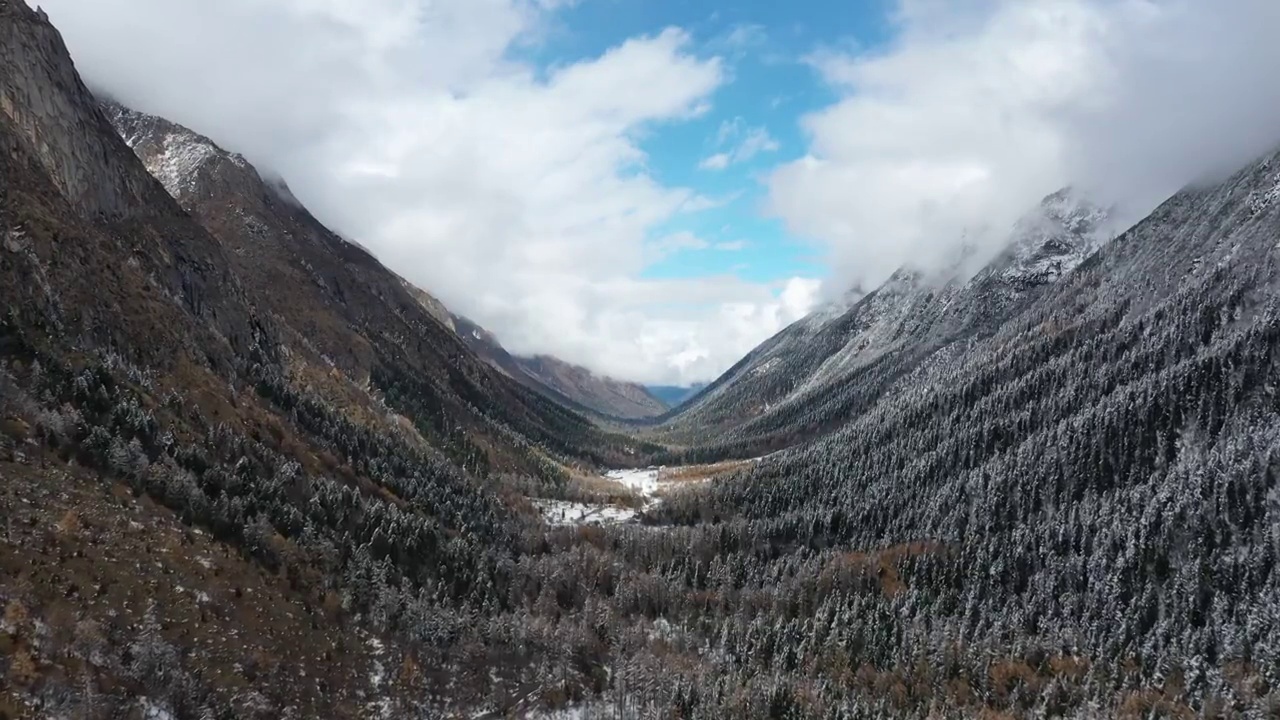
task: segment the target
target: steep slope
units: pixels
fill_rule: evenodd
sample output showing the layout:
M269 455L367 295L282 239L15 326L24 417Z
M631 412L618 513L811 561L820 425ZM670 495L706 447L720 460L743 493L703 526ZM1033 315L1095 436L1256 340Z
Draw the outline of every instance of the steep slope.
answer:
M555 488L556 479L518 470L561 447L613 443L477 358L427 303L351 244L320 228L280 190L213 145L178 205L116 134L81 84L55 30L22 3L0 0L0 689L0 714L22 718L465 718L530 717L842 720L857 718L1259 718L1276 716L1280 692L1280 152L1215 185L1182 191L1125 234L1089 255L1091 212L1063 214L1052 197L1023 242L964 283L931 283L909 273L813 325L823 343L779 401L738 430L772 440L794 427L798 446L760 461L665 470L679 487L636 510L636 524L590 526L544 524L520 493ZM130 135L153 165L178 129L156 124ZM808 347L794 337L782 361Z
M362 248L328 230L297 202L282 181L267 181L239 155L225 151L209 139L179 125L108 102L103 105L117 130L166 189L230 251L231 264L254 302L272 313L291 337L290 372L294 381L306 383L332 402L369 414L385 414L378 406L382 399L403 415L425 419L414 426L432 444L446 449L455 461L471 467L546 473L545 459L522 449L526 437L556 456L588 457L598 462L620 461L625 439L602 437L587 420L496 372L461 341L454 317L429 295L411 287Z
M666 409L637 386L595 376L588 371L550 358L518 358L507 353L490 333L453 314L435 298L391 273L360 246L323 228L300 204L281 180L266 180L239 155L225 151L208 138L168 121L108 102L103 106L120 133L176 199L234 251L239 261L238 272L265 295L280 314L310 342L332 338L319 352L328 360L359 378L370 371L369 344L378 340L361 336L361 329L371 328L389 338L402 331L377 319L382 309L414 326L413 332L439 340L429 322L407 302L411 297L431 319L453 331L480 357L522 384L559 400L567 399L572 407L620 417L641 417L659 414ZM301 293L296 286L314 286Z
M450 320L461 338L481 357L513 378L557 399L570 407L609 418L636 419L656 417L667 410L668 406L640 385L598 375L585 368L545 355L526 357L513 355L504 348L497 337L467 318L453 314Z
M1273 713L1278 699L1273 670L1280 659L1277 461L1280 457L1280 251L1280 154L1272 154L1216 187L1187 189L1061 278L998 328L902 372L863 402L858 385L836 388L838 405L863 407L829 437L761 463L754 470L662 505L663 518L709 532L704 519L715 516L721 536L767 539L771 559L742 555L737 577L759 578L734 588L789 598L804 611L779 624L780 608L740 629L753 647L788 648L805 641L807 658L836 658L814 686L806 674L787 703L818 687L805 703L862 717L925 717L941 704L961 716L1206 717ZM775 572L793 580L778 588Z
M369 663L354 632L334 626L320 634L312 616L327 589L315 578L293 573L306 566L323 567L324 532L304 549L293 532L275 536L259 502L282 488L246 487L245 482L297 459L308 467L298 478L309 482L338 469L304 442L305 433L259 402L249 378L254 368L277 367L280 348L270 320L252 308L222 246L177 206L112 130L78 77L60 38L44 17L19 2L0 0L0 327L0 513L5 527L0 602L5 608L0 711L10 717L96 717L138 706L140 696L190 717L202 706L249 714L251 682L228 674L238 662L275 678L256 698L267 708L291 705L307 714L354 716L355 693L366 691ZM175 578L184 584L211 573L222 579L206 581L211 603L202 609L172 602ZM277 661L289 651L329 655L337 672L304 677L306 668ZM208 568L169 553L179 549L218 553ZM182 523L200 524L217 536L194 538ZM459 502L487 502L458 482ZM228 642L253 628L270 635ZM263 560L261 566L226 548L238 548ZM151 496L179 510L160 514Z
M281 188L263 181L248 163L177 127L109 108L168 190L124 141L80 79L59 35L44 16L17 0L0 0L0 479L0 519L3 549L0 713L10 717L439 717L442 706L486 697L497 663L441 665L460 629L474 627L475 611L508 603L514 555L541 525L521 492L563 493L567 461L602 462L639 452L632 440L600 434L588 421L502 375L481 360L366 252L325 230Z
M1109 235L1108 212L1066 189L1050 195L1012 228L1005 249L976 274L963 270L972 260L964 255L948 269L928 273L903 267L870 294L853 293L799 321L768 340L677 411L667 424L674 436L718 437L724 447L742 447L744 452L778 449L837 427L855 413L858 408L832 403L836 388L854 383L877 388L949 345L965 343L988 332L1030 302L1100 246Z

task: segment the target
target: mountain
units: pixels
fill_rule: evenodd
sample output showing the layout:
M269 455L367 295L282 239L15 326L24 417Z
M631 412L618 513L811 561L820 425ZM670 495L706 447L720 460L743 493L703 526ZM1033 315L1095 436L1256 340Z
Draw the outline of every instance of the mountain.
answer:
M445 448L463 465L499 466L539 473L547 457L532 457L502 437L513 431L560 454L577 452L565 440L574 436L593 437L592 424L529 390L528 384L503 379L461 339L456 320L441 304L387 269L364 249L326 229L297 201L282 180L266 180L242 156L224 150L211 140L177 124L106 101L102 107L116 130L171 195L228 250L228 261L251 301L277 319L291 346L286 365L293 378L336 405L357 404L365 414L386 414L385 403L404 414L408 406L396 408L391 399L425 403L419 412L435 418L432 426L416 428L429 442ZM475 439L458 435L458 427L493 439L482 447ZM594 449L585 454L605 462Z
M697 383L689 386L645 386L648 392L671 408L677 407L706 387L706 383Z
M668 406L641 385L598 375L585 368L545 355L526 357L513 355L505 350L496 336L470 320L458 315L451 315L451 321L459 335L475 353L511 377L575 409L609 418L636 419L656 417L667 411Z
M764 568L735 592L762 592L799 611L793 620L778 621L780 608L742 629L750 648L773 648L761 661L820 668L833 684L806 696L797 684L783 702L851 717L926 717L941 707L957 717L1208 717L1273 707L1275 692L1266 670L1280 647L1276 532L1280 412L1275 392L1280 376L1280 256L1280 153L1271 153L1218 185L1189 187L1009 313L997 304L994 314L973 303L957 317L993 327L918 359L915 353L882 354L847 383L830 386L831 406L857 409L832 433L756 464L750 471L661 505L659 521L696 529L713 516L720 530L763 539L775 560L757 561L797 579L780 582ZM1024 281L1058 274L1060 264L1035 262L1028 272L1014 261L1016 287L1002 283L1011 274L992 267L985 280L1021 293ZM824 401L816 398L802 412L824 413Z
M178 125L100 101L84 86L56 28L19 0L0 0L0 458L5 526L22 526L2 538L5 682L0 689L0 713L12 717L88 717L134 710L146 716L274 716L348 717L421 708L447 680L432 671L440 650L418 651L407 635L391 633L385 590L401 587L394 623L432 607L432 618L461 627L468 608L504 602L512 550L541 518L525 497L574 498L582 468L641 459L652 450L634 439L602 432L589 420L502 374L472 352L432 308L364 250L324 228L279 182L265 179L245 159Z
M1002 251L976 273L965 269L973 260L968 250L942 270L899 269L883 285L868 294L857 290L799 320L761 345L677 411L667 426L675 438L706 437L709 430L730 453L756 454L789 446L800 440L829 432L876 400L880 389L942 348L957 348L990 332L1036 298L1110 238L1110 213L1067 187L1047 197L1013 226ZM857 384L860 399L853 403L836 388Z
M604 430L496 369L463 342L452 319L354 244L330 232L249 163L182 127L97 101L84 86L55 28L21 1L0 0L0 684L0 715L18 718L617 718L760 719L1273 717L1280 704L1280 350L1280 151L1258 159L1221 182L1184 189L1113 240L1101 209L1060 192L1014 229L1008 249L976 273L900 271L883 286L789 327L671 417L634 427L646 436L681 438L665 448ZM676 457L712 464L659 466Z

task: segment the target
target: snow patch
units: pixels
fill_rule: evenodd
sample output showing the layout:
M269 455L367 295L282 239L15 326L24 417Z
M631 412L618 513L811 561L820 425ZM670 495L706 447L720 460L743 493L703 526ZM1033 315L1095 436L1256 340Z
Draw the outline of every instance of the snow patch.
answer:
M1271 177L1270 181L1272 185L1269 189L1254 191L1250 193L1246 201L1252 214L1257 215L1261 213L1271 206L1280 196L1280 172Z
M371 664L369 682L376 698L381 691L386 679L386 672L383 660L386 650L381 640L375 636L369 636L365 639L371 655ZM371 717L390 718L392 709L390 698L382 697L374 700L366 705Z
M629 488L646 497L651 497L656 494L659 486L658 479L660 469L655 467L641 469L612 470L606 473L605 477L615 481Z
M767 374L781 363L781 358L774 357L761 364L761 365L751 370L751 374L757 376Z
M175 716L168 708L145 697L142 697L138 699L141 706L143 720L176 720Z
M191 134L178 132L166 135L162 143L163 151L153 156L147 163L148 170L165 188L175 198L194 190L197 173L205 163L219 154L219 150L209 142Z
M637 514L636 510L609 505L597 505L550 499L534 499L533 502L543 514L547 524L555 526L602 525L620 524L633 520Z
M639 510L613 505L584 503L560 500L535 498L531 500L542 513L546 522L553 526L598 525L614 525L634 521L639 514ZM644 509L651 508L661 502L660 491L664 483L660 482L659 477L664 468L649 467L645 468L614 470L606 472L604 477L620 484L640 496L644 501Z

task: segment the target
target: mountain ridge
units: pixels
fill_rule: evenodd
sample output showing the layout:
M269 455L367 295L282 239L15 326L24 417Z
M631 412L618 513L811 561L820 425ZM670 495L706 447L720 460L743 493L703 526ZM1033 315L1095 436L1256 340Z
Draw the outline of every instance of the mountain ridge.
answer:
M463 341L489 363L512 378L555 399L565 401L571 408L624 419L656 416L667 408L637 385L599 376L585 369L548 356L522 357L507 353L495 336L466 318L455 314L429 293L404 280L405 289L416 298L433 318L456 332ZM209 138L169 120L131 110L113 100L105 99L103 105L116 128L130 146L140 150L151 172L180 203L194 192L210 192L200 181L201 172L229 174L226 183L267 187L289 206L302 207L283 181L267 181L239 154L225 151ZM373 257L363 246L347 238L334 234L339 239Z
M977 270L966 270L971 255L962 252L951 267L928 271L902 267L876 289L822 306L766 341L666 419L668 431L658 437L682 438L682 427L710 428L734 454L779 450L801 437L824 433L839 424L839 415L829 416L801 430L787 420L788 406L803 406L835 385L846 383L887 354L922 351L921 360L936 346L949 344L970 333L983 332L1021 307L1100 247L1112 231L1108 224L1111 213L1066 188L1047 196L1010 229L1003 249Z

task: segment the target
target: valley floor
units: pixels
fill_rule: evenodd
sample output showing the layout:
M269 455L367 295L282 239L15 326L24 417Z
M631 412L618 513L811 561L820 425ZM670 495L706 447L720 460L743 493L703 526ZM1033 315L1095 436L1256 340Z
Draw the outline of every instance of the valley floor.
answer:
M669 495L749 467L761 458L743 461L732 461L706 465L666 466L613 470L605 472L598 480L607 485L616 485L625 502L580 502L550 499L536 499L532 502L539 508L548 524L554 526L571 525L612 525L637 521L645 510L653 510Z

